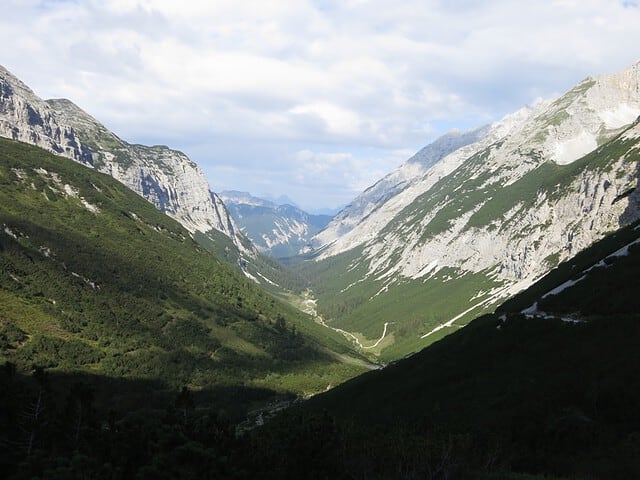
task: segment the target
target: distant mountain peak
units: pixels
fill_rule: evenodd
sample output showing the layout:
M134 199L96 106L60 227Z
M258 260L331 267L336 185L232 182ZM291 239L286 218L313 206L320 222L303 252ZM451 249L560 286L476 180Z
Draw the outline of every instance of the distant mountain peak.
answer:
M220 195L229 209L236 222L261 252L276 257L288 257L298 254L307 248L312 235L316 233L328 223L331 217L326 215L312 215L291 204L281 204L253 196L249 192L229 191L224 191Z
M274 208L278 205L276 203L266 199L259 197L253 196L251 193L247 192L232 190L226 190L219 193L219 196L226 202L232 202L238 204L261 206Z

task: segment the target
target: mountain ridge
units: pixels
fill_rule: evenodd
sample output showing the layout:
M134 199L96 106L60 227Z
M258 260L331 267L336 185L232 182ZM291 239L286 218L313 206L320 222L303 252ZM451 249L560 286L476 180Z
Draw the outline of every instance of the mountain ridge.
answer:
M162 211L175 218L191 232L217 230L229 237L240 251L251 254L255 252L246 240L242 237L220 198L209 189L209 185L201 169L183 153L161 146L151 147L129 144L110 131L89 114L67 99L42 100L27 86L5 68L0 66L0 136L36 145L56 154L65 156L114 177L145 198Z
M394 356L405 354L426 344L409 339L411 331L431 342L430 331L449 332L483 311L490 311L499 301L529 285L555 265L640 215L640 196L637 190L640 129L636 121L640 113L640 62L619 73L587 78L559 98L522 109L469 137L471 141L443 155L404 184L390 180L389 195L377 191L377 199L369 196L376 188L368 189L352 205L365 204L367 211L346 209L312 240L316 250L299 268L314 282L320 313L333 325L375 340L388 322L396 323L383 347ZM416 167L415 162L407 162L386 178L391 180ZM395 302L404 305L401 320L386 304ZM450 298L446 305L439 300L443 295Z

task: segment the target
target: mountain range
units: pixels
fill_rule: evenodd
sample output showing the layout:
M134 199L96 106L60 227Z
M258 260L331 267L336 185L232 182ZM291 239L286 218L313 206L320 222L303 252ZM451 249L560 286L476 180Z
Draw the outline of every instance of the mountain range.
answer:
M310 241L315 250L298 268L311 280L318 299L318 311L329 324L360 337L360 342L390 360L414 351L462 326L477 315L494 309L501 301L528 286L558 264L609 233L639 217L638 169L640 98L640 63L619 73L587 78L559 98L521 109L492 124L467 132L452 132L435 141L355 199Z
M58 155L67 157L97 171L108 174L153 204L157 209L178 221L203 245L217 252L220 258L234 265L253 281L275 292L297 289L298 280L279 265L262 255L236 224L219 195L211 191L201 168L181 152L162 146L148 146L127 143L73 103L66 99L42 100L26 85L0 65L0 136L32 144Z
M295 275L258 253L229 215L221 198L210 192L198 167L185 156L166 147L146 147L125 143L67 100L43 101L3 68L0 75L0 179L0 468L7 478L400 478L519 480L626 479L640 476L640 452L638 270L640 231L639 165L640 155L640 63L620 73L586 79L561 97L524 108L488 126L443 136L358 197L309 241L310 248L296 258ZM267 208L262 217L277 221L278 206L234 192L228 198L249 207Z
M328 224L332 217L328 215L312 215L289 203L278 203L253 196L247 192L229 191L223 191L219 195L224 202L235 222L243 232L261 252L275 258L290 257L302 253L309 245L311 238Z
M0 135L34 144L114 177L186 227L196 241L238 267L248 278L286 299L310 285L306 298L293 300L320 323L350 338L360 350L388 362L417 350L451 332L526 287L562 261L639 216L638 167L640 63L619 73L587 78L560 97L520 109L498 121L466 132L452 131L421 150L408 161L364 192L333 218L309 215L293 206L280 205L240 192L226 192L221 196L210 192L201 170L183 154L162 146L148 147L126 143L68 100L40 100L29 88L4 69L0 70ZM259 254L258 250L280 258L298 254L295 276Z

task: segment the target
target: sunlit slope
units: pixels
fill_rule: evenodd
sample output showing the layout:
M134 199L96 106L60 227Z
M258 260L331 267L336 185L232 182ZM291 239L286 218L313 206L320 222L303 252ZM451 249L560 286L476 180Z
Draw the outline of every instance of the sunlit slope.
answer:
M108 176L26 144L0 139L0 325L1 357L28 371L33 364L52 369L88 371L115 377L160 379L168 385L204 388L216 385L260 386L308 394L323 389L361 371L336 360L339 354L351 353L349 344L339 335L314 323L310 318L278 301L197 243L180 224L158 211L149 203Z
M463 158L455 152L436 162L422 177L374 209L354 230L317 250L314 256L297 268L312 281L320 312L328 323L363 337L363 345L376 345L382 359L391 360L417 350L465 324L480 313L493 311L502 300L525 288L567 258L640 216L640 196L637 189L640 154L640 126L633 116L613 117L611 111L640 112L640 102L633 93L640 67L636 65L622 74L585 80L558 100L538 107L510 129L507 135L487 145L482 142L463 147L465 156L472 145L483 147ZM583 137L591 139L575 145ZM384 340L379 342L388 324ZM448 171L442 167L453 163Z

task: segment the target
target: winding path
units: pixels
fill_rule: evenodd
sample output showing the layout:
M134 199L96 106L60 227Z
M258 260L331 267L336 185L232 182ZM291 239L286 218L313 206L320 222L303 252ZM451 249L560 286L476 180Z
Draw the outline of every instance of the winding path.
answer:
M346 331L345 330L327 325L323 318L317 314L315 307L315 300L311 299L306 299L304 302L305 307L303 311L308 314L313 316L318 323L325 327L340 333L353 341L360 349L371 349L376 347L385 339L388 329L388 325L394 322L385 322L382 335L373 345L368 346L364 346L356 336L350 332Z
M323 326L330 329L342 334L350 339L356 343L359 348L364 349L371 349L377 347L382 341L385 337L387 333L388 326L390 322L385 322L383 332L381 337L372 345L368 346L364 346L357 337L350 332L346 331L345 330L327 325L324 321L321 316L316 316L317 321Z

